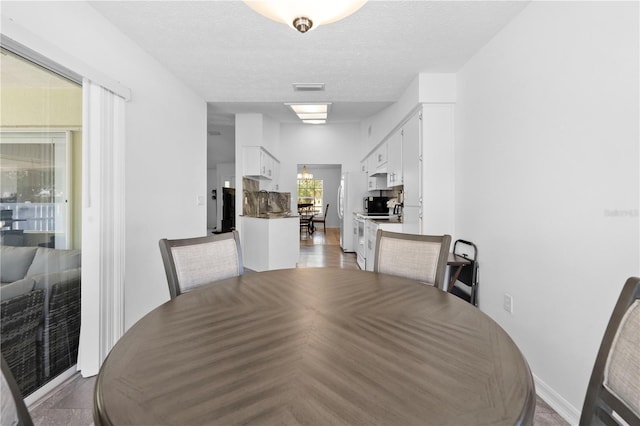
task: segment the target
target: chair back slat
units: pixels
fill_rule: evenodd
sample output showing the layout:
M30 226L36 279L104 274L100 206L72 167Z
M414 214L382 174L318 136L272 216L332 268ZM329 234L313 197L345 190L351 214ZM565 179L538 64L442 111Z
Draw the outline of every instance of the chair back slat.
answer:
M632 277L626 281L613 311L606 330L596 359L587 391L580 420L580 426L606 424L617 424L640 425L640 278Z
M636 300L629 308L622 320L612 344L605 368L603 384L612 394L623 402L640 418L640 300Z

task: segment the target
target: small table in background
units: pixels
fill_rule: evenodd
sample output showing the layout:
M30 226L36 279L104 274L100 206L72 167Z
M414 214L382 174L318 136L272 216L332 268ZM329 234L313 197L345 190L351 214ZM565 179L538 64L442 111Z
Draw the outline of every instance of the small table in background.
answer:
M470 260L458 255L449 252L447 263L447 265L452 267L451 270L451 277L448 286L447 291L450 292L453 290L454 285L458 278L464 266L470 264Z

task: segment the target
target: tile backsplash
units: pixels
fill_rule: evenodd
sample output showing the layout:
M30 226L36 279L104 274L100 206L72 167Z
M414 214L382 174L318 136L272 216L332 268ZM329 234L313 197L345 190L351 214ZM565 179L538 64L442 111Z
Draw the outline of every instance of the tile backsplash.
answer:
M248 216L263 216L271 213L282 214L291 212L291 194L288 192L268 192L259 190L259 182L245 177L243 180L243 215Z

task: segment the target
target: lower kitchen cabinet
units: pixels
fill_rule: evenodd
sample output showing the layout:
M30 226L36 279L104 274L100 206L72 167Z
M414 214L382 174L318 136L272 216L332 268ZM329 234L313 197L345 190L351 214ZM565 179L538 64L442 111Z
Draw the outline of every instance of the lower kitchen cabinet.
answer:
M241 237L242 241L243 263L246 268L256 271L291 268L295 268L299 259L299 216L276 218L261 218L242 216L243 227Z
M379 229L387 231L398 232L403 232L403 225L401 222L371 219L365 221L365 269L368 271L373 271L375 262L375 254L377 230Z

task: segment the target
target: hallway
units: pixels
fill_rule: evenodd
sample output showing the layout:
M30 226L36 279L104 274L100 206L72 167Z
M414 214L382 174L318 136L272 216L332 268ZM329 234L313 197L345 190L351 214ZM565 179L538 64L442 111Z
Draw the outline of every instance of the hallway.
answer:
M317 229L313 234L309 234L305 231L300 231L300 255L297 267L301 268L314 267L329 267L349 269L358 269L355 253L343 253L339 244L339 228L327 228L326 233Z

